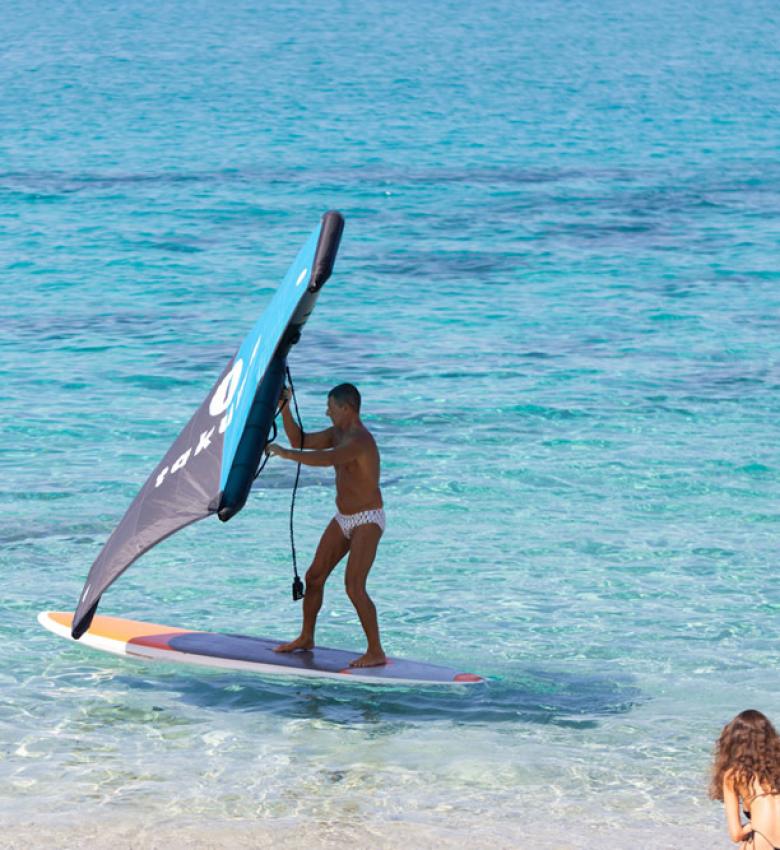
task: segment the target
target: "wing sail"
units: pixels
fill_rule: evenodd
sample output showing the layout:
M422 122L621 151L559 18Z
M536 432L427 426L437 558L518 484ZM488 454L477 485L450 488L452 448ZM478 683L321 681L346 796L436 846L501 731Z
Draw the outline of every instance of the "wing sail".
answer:
M147 480L92 565L74 615L71 632L76 640L88 629L103 593L138 557L174 532L214 512L225 522L244 506L273 423L290 347L298 341L302 329L314 307L320 289L331 274L344 225L343 217L335 211L327 212L299 252L269 304L213 386L211 391Z

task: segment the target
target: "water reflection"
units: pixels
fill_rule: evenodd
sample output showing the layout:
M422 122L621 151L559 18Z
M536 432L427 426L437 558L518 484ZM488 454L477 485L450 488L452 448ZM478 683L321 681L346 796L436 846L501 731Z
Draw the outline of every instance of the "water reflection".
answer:
M384 733L398 726L446 720L459 724L529 723L577 728L595 728L600 718L628 712L642 700L641 692L630 677L556 671L528 667L514 672L510 676L488 679L485 684L455 690L447 688L379 687L354 683L348 686L329 682L274 681L251 674L181 673L163 674L164 682L122 675L115 678L112 683L132 691L164 689L173 699L211 711L258 712L276 714L287 719L317 720L335 724L381 726Z

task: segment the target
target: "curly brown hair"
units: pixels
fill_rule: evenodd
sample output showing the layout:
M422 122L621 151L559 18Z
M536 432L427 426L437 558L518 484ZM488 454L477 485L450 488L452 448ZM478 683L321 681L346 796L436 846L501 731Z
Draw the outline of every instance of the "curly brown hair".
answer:
M766 791L780 794L780 738L772 724L764 714L753 709L742 712L723 728L716 746L709 793L712 799L723 800L723 777L728 773L736 788L750 789L757 784Z

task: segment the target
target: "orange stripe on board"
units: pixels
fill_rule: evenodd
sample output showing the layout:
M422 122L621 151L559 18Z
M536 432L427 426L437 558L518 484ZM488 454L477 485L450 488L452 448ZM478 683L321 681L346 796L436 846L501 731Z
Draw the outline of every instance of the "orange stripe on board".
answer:
M169 636L188 633L192 630L171 627L145 622L98 615L93 620L87 633L96 636L124 642L134 642L139 643L143 640L153 640L164 635ZM65 612L52 612L48 615L52 620L62 626L70 628L72 623L73 615ZM146 645L157 645L151 642Z

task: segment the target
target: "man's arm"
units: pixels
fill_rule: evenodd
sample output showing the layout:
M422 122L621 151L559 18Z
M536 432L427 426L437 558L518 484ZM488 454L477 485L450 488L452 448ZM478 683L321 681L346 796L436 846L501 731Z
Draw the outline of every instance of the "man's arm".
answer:
M309 466L327 467L340 465L356 458L362 453L363 447L359 439L351 439L336 448L329 448L314 450L307 450L287 449L275 444L271 444L266 447L266 453ZM306 435L306 442L308 445L308 435Z
M282 396L282 418L285 432L291 445L295 448L301 448L301 430L293 418L289 403L290 395L289 391L286 387ZM333 426L322 431L304 434L304 443L303 448L310 449L323 449L330 448L333 444L334 439Z

